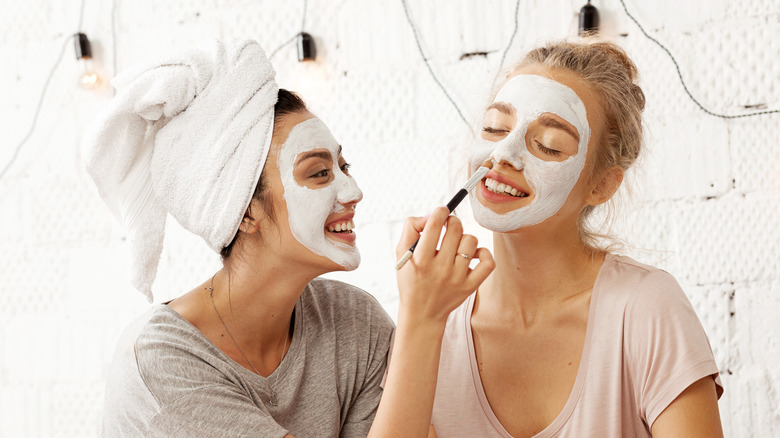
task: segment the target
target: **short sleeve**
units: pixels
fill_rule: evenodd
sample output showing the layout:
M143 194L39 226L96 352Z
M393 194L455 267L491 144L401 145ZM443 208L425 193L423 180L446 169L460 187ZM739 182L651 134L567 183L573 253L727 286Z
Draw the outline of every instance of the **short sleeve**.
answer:
M371 366L367 378L356 399L350 408L345 422L340 434L340 438L355 438L367 436L374 418L383 391L380 385L384 376L387 362L386 358L377 358Z
M247 397L234 388L221 385L200 387L161 407L160 411L150 420L148 436L156 438L187 437L225 437L232 436L282 438L289 433L275 422L267 411L257 406Z
M719 398L723 391L718 375L718 369L708 340L699 320L686 296L674 278L664 271L656 271L643 280L638 291L627 306L625 336L624 340L627 360L641 417L650 427L665 408L689 386L704 377L712 376L715 380Z

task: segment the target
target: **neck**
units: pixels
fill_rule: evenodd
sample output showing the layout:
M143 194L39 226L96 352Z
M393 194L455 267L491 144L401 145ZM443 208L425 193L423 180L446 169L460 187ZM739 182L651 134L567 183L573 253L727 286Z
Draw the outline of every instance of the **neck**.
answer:
M228 329L246 355L256 356L278 355L290 341L291 318L297 301L307 284L323 272L309 271L298 264L288 263L258 251L253 251L245 247L246 251L239 257L233 256L215 276L213 282L213 294L214 304Z
M494 233L494 256L497 266L487 281L480 287L478 297L479 310L499 317L503 315L511 319L522 318L526 325L532 324L534 320L548 312L552 312L566 301L590 292L604 257L603 253L590 251L582 243L576 228L546 234L536 227L528 227L513 233Z

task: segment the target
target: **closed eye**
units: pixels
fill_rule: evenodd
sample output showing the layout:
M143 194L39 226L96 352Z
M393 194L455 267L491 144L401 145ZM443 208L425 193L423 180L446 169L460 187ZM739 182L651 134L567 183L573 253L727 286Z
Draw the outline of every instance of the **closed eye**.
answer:
M561 152L557 150L548 148L543 145L539 142L535 140L535 144L538 149L543 153L554 157L557 157L561 155Z
M493 134L505 134L510 132L509 130L503 129L498 129L490 127L483 127L482 131L486 133Z

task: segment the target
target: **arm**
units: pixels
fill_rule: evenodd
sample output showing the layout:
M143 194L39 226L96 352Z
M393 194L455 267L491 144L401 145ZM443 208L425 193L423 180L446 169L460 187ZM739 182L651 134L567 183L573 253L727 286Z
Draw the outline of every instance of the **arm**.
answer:
M652 436L657 438L678 437L704 438L717 437L723 437L717 401L717 395L714 380L708 376L699 380L688 387L661 413L651 427Z
M717 400L722 389L717 378L718 370L706 334L685 294L671 275L662 271L656 271L643 279L638 292L628 305L626 310L624 339L629 369L631 373L640 414L655 436L722 436L717 406ZM688 428L699 429L690 433Z
M400 296L398 324L395 334L392 359L389 364L384 390L369 436L373 438L389 436L428 437L431 430L431 419L443 333L449 313L460 305L487 277L494 267L494 262L489 252L483 248L477 249L477 240L473 236L463 235L460 220L450 216L446 208L436 208L429 218L412 218L407 221L395 254L400 258L419 236L420 240L412 258L397 274ZM469 268L469 260L458 256L462 253L472 255L481 261L473 270ZM439 250L435 250L444 224L448 227Z

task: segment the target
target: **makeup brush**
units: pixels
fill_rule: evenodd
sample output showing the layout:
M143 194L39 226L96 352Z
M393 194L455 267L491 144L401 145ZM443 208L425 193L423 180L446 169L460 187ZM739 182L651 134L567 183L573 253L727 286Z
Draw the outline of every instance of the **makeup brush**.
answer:
M484 167L480 167L447 204L447 207L451 213L466 196L491 169ZM410 248L398 261L396 265L396 270L400 270L412 256L415 249L419 241L419 237Z

